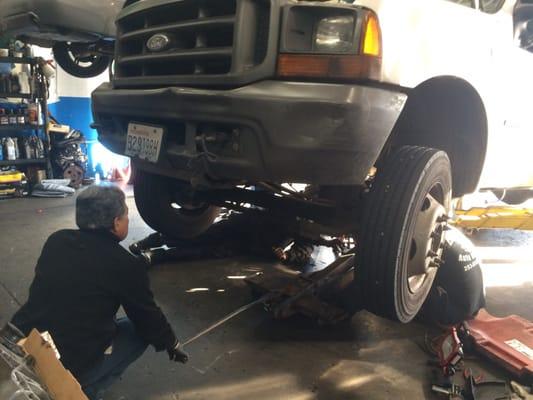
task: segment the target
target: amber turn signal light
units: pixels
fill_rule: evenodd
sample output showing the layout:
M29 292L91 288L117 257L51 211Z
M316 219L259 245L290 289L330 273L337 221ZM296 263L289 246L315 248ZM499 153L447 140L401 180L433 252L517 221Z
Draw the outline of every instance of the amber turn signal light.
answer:
M366 22L364 33L362 41L362 53L366 55L378 57L382 57L382 51L381 34L379 22L376 15L373 13L369 13L367 17Z
M342 79L379 79L381 70L381 58L363 55L322 55L300 54L286 54L280 54L278 61L278 76L285 78L319 78Z

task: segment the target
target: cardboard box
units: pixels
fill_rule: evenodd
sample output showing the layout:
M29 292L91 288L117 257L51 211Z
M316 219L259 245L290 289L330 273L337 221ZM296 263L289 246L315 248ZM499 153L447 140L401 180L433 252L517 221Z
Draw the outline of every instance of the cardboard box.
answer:
M30 167L32 166L28 167L26 173L28 181L29 182L33 185L36 184L41 183L41 181L47 178L46 171L38 168L41 168L39 167Z
M59 133L68 134L70 131L70 126L67 125L55 124L51 122L48 124L48 128L49 132L54 133Z
M57 356L53 345L44 339L38 331L34 329L27 338L20 343L24 350L35 359L35 364L34 368L36 373L52 398L55 400L88 400L88 398L83 392L80 385L71 373L64 368Z

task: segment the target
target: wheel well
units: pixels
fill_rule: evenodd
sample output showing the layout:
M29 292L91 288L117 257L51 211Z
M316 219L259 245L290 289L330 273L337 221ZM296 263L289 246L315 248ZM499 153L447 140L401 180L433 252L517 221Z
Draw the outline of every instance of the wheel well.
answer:
M388 146L409 145L425 146L440 149L447 153L452 164L453 196L457 197L475 190L479 180L485 159L488 127L486 113L482 99L474 88L464 80L448 76L443 76L428 80L418 86L411 91L404 109L393 130Z

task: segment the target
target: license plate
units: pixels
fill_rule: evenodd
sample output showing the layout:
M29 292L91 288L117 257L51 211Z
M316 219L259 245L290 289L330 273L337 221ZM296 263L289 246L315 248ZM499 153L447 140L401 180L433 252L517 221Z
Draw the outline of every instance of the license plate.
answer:
M160 127L144 125L135 123L130 123L128 127L125 154L131 157L136 157L153 163L157 163L160 153L164 132L164 128Z

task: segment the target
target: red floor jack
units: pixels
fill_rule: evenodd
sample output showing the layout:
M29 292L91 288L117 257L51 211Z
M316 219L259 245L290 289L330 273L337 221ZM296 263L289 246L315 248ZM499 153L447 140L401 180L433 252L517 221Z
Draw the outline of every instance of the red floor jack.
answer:
M463 345L459 338L456 327L452 327L450 331L437 339L435 348L439 359L439 365L442 371L445 376L451 376L456 373L459 365L464 358Z

